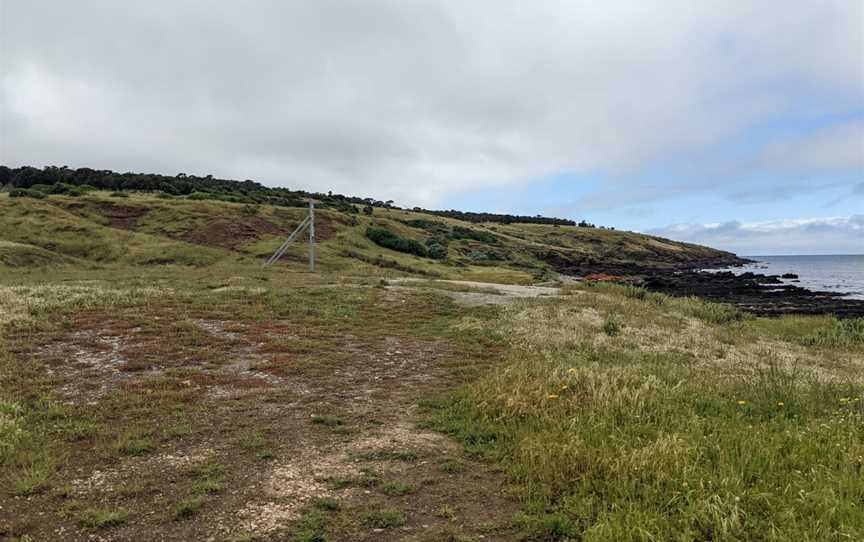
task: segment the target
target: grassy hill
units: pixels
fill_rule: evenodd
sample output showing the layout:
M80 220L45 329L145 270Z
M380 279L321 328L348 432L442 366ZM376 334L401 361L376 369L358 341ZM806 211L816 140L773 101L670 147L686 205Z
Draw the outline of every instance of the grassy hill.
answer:
M523 283L551 278L555 263L566 262L577 266L635 264L647 267L667 268L736 261L733 255L705 247L629 232L566 225L475 223L393 208L375 207L371 215L363 213L360 206L346 205L340 210L322 209L315 213L319 263L323 270L489 280ZM0 266L29 268L49 265L142 266L167 265L208 266L229 262L254 264L269 257L306 214L303 208L162 197L145 193L123 193L92 192L79 196L55 195L41 199L0 195ZM306 249L302 241L288 251L280 266L302 267ZM370 229L385 230L402 245L378 245L367 234Z

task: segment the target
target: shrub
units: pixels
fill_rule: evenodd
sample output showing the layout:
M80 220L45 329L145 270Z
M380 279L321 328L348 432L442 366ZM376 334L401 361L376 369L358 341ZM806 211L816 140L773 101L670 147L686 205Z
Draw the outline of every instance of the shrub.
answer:
M368 227L366 231L365 236L379 246L400 252L417 255L423 257L428 257L428 250L419 242L415 240L403 238L388 230L383 228Z
M487 254L481 251L473 251L467 256L471 261L476 263L479 262L483 262L489 260L489 258Z
M497 243L497 237L493 234L488 232L459 226L454 226L451 236L452 239L469 239L479 241L484 243L493 244Z
M43 199L47 196L45 194L39 191L31 189L14 189L9 192L9 196L15 198L22 197L26 197L38 199Z
M441 260L445 260L448 256L448 249L445 247L437 243L432 243L427 247L428 255L431 259Z
M115 191L110 194L110 197L119 198L128 198L129 194L126 192L119 191Z

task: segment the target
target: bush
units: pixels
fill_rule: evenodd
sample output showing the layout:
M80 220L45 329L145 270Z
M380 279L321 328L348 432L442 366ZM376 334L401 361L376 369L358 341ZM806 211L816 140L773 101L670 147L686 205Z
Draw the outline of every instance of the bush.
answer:
M15 198L22 197L26 197L38 199L43 199L47 196L45 194L39 191L31 189L22 189L14 189L9 192L9 196Z
M473 251L467 256L471 261L475 263L484 262L490 260L487 254L481 251Z
M497 243L497 238L494 234L484 231L476 230L459 226L454 226L451 236L452 239L469 239L478 241L489 244L493 244Z
M368 227L366 231L365 236L379 246L400 252L411 254L423 257L428 257L428 251L421 243L415 240L403 238L392 232L383 228Z
M115 191L110 194L110 197L119 198L128 198L129 196L130 195L126 192Z
M448 249L440 244L436 243L432 243L427 247L428 255L431 259L441 260L445 260L448 256Z

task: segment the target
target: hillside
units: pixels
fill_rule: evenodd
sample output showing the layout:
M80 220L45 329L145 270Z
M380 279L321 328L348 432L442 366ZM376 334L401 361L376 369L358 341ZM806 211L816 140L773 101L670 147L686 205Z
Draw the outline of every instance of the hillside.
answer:
M574 225L472 222L390 207L367 207L348 203L337 210L325 204L315 213L319 264L324 271L348 271L364 274L380 273L524 283L552 278L557 270L572 268L601 270L618 266L635 266L660 269L714 265L737 262L734 255L704 247L628 232ZM265 260L305 216L306 208L207 200L134 192L113 193L93 191L74 195L57 194L42 198L0 196L0 265L8 267L37 267L49 265L144 266L170 265L209 266L225 262L254 264ZM299 268L307 256L302 241L291 249L278 265ZM383 230L390 240L371 240Z

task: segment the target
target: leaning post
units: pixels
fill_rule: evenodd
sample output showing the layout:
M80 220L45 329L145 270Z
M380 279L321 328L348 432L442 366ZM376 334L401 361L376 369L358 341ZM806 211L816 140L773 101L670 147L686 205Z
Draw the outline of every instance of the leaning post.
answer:
M314 273L315 269L315 232L314 209L314 202L310 200L309 205L309 271Z

